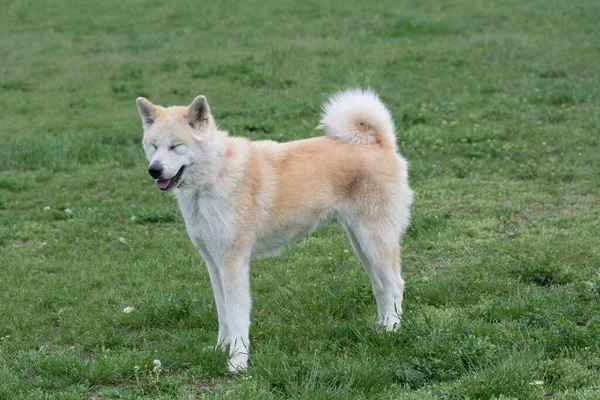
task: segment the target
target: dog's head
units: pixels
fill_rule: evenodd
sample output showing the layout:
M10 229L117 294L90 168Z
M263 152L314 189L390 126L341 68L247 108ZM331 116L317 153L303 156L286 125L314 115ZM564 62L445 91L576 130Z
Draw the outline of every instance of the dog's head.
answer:
M144 131L143 145L149 164L148 173L156 182L159 189L163 191L172 191L183 185L186 178L193 166L197 169L210 162L215 151L214 141L218 133L205 96L197 96L189 107L162 107L154 104L142 97L137 98L136 102L139 113L142 119Z

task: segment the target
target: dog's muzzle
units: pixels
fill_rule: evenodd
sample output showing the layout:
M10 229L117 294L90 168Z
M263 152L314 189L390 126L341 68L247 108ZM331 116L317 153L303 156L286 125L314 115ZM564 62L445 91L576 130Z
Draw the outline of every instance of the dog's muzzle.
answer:
M156 182L158 188L162 191L168 191L172 189L177 187L181 181L182 177L185 167L183 166L180 168L176 175L170 178L165 179L161 176L163 176L163 169L161 163L154 163L149 167L148 171L150 175Z

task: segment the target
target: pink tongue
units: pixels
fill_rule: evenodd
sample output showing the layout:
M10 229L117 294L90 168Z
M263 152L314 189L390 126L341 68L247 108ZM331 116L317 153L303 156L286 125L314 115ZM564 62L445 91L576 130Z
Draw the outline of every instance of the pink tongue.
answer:
M166 179L168 180L157 180L156 182L159 189L164 189L168 187L170 183L170 180Z

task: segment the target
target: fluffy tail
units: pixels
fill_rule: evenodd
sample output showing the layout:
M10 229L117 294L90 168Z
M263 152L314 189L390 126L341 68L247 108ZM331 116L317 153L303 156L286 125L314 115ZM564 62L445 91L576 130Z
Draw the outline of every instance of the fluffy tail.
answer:
M322 118L317 128L325 131L326 135L334 137L346 143L357 144L375 144L396 150L396 142L395 127L390 112L373 90L347 89L333 95L323 106Z

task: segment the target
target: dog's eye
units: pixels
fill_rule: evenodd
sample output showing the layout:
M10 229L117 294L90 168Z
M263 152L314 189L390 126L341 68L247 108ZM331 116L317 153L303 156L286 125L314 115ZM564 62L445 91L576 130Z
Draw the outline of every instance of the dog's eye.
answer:
M152 147L155 151L157 148L158 147L154 144L151 144Z
M176 148L180 146L180 144L176 144L171 146L170 145L170 150L174 150Z

